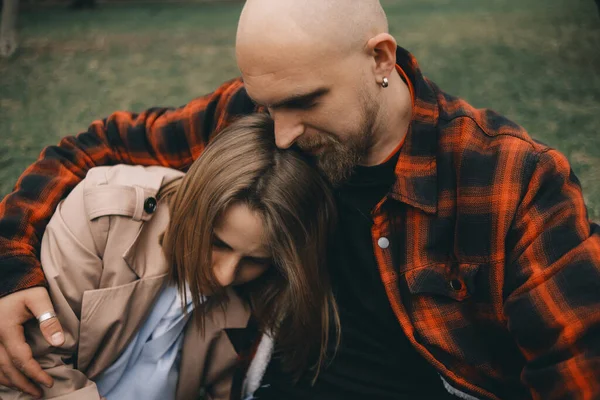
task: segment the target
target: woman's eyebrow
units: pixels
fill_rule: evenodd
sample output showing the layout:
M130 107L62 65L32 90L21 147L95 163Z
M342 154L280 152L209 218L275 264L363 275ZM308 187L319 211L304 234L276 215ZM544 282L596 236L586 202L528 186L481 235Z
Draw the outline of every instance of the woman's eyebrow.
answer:
M233 250L233 249L229 244L224 241L215 233L213 235L213 242L214 244L227 249L229 250ZM258 262L263 263L267 263L272 262L272 257L270 256L246 256L245 258Z
M272 262L272 257L260 257L248 256L247 259L252 261L255 262L263 264L267 264Z

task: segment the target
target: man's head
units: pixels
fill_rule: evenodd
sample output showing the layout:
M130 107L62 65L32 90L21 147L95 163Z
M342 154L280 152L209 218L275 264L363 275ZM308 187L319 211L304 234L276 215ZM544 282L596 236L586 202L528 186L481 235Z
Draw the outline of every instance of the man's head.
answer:
M343 181L357 164L366 162L375 146L383 140L387 110L381 82L394 71L396 46L395 40L388 34L387 20L378 0L248 0L240 17L236 46L237 60L249 95L255 102L268 108L275 122L276 143L279 147L286 148L294 144L318 157L318 165L334 184Z

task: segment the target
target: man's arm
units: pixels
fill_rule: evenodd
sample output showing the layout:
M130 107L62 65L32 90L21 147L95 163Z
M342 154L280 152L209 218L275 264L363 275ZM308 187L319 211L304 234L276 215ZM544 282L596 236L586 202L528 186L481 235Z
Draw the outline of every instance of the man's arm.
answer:
M79 182L83 179L90 168L101 165L112 165L117 163L166 166L185 170L202 151L213 132L220 130L238 115L252 113L254 106L247 96L240 79L236 79L223 85L210 95L194 100L185 106L177 109L151 109L139 114L118 112L103 120L95 121L86 132L62 139L59 145L46 148L36 163L29 167L19 179L15 188L0 204L0 297L24 288L45 285L45 280L38 261L40 241L47 223L59 201Z
M524 197L516 214L507 242L514 243L508 251L504 310L508 321L508 326L527 362L521 377L536 399L585 399L600 398L600 227L588 221L580 186L565 157L552 149L541 153L535 165Z

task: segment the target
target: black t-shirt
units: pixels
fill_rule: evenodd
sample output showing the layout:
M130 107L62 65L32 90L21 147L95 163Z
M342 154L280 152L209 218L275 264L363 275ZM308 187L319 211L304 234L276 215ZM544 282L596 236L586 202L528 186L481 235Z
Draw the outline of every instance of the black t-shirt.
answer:
M357 167L350 181L336 191L340 219L330 251L330 271L333 290L339 307L342 335L340 348L329 366L322 370L314 386L310 384L310 376L303 378L296 385L282 370L278 359L274 358L268 366L260 388L255 394L255 398L262 400L322 399L326 400L345 399L456 399L445 391L441 379L433 368L417 353L404 334L387 298L374 255L371 232L372 223L371 211L386 195L395 179L394 168L398 158L397 154L382 165L371 167Z

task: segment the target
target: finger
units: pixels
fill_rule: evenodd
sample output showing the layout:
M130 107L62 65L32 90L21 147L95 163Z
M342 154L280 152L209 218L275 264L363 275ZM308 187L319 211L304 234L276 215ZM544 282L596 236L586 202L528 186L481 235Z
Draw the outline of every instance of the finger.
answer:
M7 332L4 338L4 345L3 350L5 350L8 356L7 368L3 370L10 380L14 374L13 369L18 371L36 382L49 387L53 386L53 379L44 371L36 360L34 360L30 346L26 343L23 331L23 327L19 325ZM25 390L19 383L23 381L19 379L19 381L13 381L13 385L20 389Z
M1 365L0 367L0 386L4 386L14 390L16 388L12 386L12 384L4 374L1 369Z
M35 398L41 398L42 394L42 390L28 380L27 377L16 368L11 361L9 356L4 347L0 345L0 384L10 388L22 391L29 394Z
M36 318L47 312L51 312L54 313L54 309L50 298L46 289L44 288L39 288L43 290L37 290L34 296L29 296L26 300L26 306ZM45 321L39 325L45 339L49 344L56 347L61 346L64 342L64 335L62 326L56 317Z
M62 327L57 317L53 317L40 323L40 329L43 335L47 342L53 346L58 347L64 344L65 340Z

